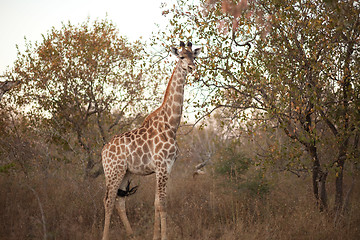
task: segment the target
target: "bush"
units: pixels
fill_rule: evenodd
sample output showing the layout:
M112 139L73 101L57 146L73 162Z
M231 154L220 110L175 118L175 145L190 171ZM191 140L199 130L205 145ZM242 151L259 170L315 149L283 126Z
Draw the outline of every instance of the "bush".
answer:
M222 150L221 153L220 160L215 166L215 172L221 175L225 175L230 177L233 178L237 178L241 175L239 174L244 174L249 168L251 164L252 163L250 159L245 156L242 152L238 152L233 146L229 146Z
M252 197L259 196L257 197L264 198L270 191L270 185L268 181L261 172L259 172L253 177L249 179L244 182L238 184L239 193L240 192L244 192L248 194Z

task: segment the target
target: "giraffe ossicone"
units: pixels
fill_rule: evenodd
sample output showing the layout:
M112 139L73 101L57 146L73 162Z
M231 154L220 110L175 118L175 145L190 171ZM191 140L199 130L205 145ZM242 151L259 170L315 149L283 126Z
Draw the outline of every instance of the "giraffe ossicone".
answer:
M178 57L178 62L168 83L165 93L163 102L160 107L147 116L141 126L133 130L114 137L110 142L105 145L102 151L102 162L105 174L106 188L106 192L104 200L105 210L105 219L103 236L103 240L107 240L109 236L110 221L113 209L115 205L128 235L134 234L127 217L125 206L125 197L119 197L123 195L128 196L135 192L137 188L130 188L130 178L132 174L143 175L156 174L155 202L154 239L166 239L166 187L170 172L178 154L178 146L176 142L176 133L180 124L184 98L184 87L186 80L186 75L195 69L194 59L200 54L202 48L198 48L193 51L191 42L188 42L186 47L184 42L180 42L180 49L172 47L171 52Z

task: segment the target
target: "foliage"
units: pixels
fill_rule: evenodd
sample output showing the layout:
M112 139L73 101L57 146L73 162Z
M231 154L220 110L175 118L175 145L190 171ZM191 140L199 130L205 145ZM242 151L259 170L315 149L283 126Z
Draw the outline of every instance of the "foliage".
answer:
M237 149L235 144L229 144L231 145L225 147L224 149L220 149L218 156L221 156L217 163L216 162L215 170L218 174L225 175L226 175L231 178L236 177L240 177L240 175L245 173L249 168L251 164L252 164L250 159L245 156L244 155L244 154Z
M233 140L229 139L227 140L223 140L217 147L217 152L213 159L214 163L214 173L217 175L226 177L228 180L227 184L237 191L240 195L247 194L255 198L256 197L263 198L270 193L270 185L267 179L266 179L263 171L255 166L254 161L250 158L244 153L244 145L238 140Z
M15 104L24 109L24 114L32 120L32 127L47 137L52 142L66 151L71 151L79 156L87 176L90 172L99 161L101 148L115 132L123 131L142 115L136 115L136 111L147 111L144 99L149 104L150 100L155 100L154 95L143 96L152 82L147 80L149 72L143 71L148 66L143 60L145 56L143 49L144 45L139 42L130 43L126 38L120 36L116 27L110 20L96 20L92 24L89 20L77 26L70 23L64 24L61 29L53 29L43 36L42 42L33 44L27 41L25 52L20 52L12 70L6 73L8 78L21 82L21 88L17 93L12 95ZM95 176L99 173L101 169L96 171ZM63 153L59 158L65 158Z
M16 112L11 107L0 104L0 173L7 173L13 170L19 170L27 175L29 169L30 170L33 166L35 158L39 165L43 163L43 159L37 146L37 142L39 139L34 135L26 120L17 117Z
M270 184L266 178L265 178L261 172L260 171L257 175L245 181L238 184L238 189L240 192L240 194L245 193L243 192L250 194L250 196L254 197L265 198L270 192Z
M320 202L321 208L326 208L326 179L330 169L335 169L337 190L335 203L337 207L342 204L342 181L345 161L357 161L352 152L358 152L359 138L359 67L360 5L352 1L289 1L285 2L273 1L202 1L192 4L179 0L175 6L164 11L170 19L168 29L157 37L171 44L174 36L197 39L198 43L204 45L206 56L199 59L198 76L194 84L206 89L206 100L196 102L194 106L204 109L207 114L218 108L229 108L225 116L230 124L238 121L238 125L250 130L257 125L262 125L270 129L279 128L300 147L306 151L311 160L307 163L313 174L313 194ZM335 147L336 153L328 158L321 154L319 148ZM295 162L304 158L296 156L288 161Z

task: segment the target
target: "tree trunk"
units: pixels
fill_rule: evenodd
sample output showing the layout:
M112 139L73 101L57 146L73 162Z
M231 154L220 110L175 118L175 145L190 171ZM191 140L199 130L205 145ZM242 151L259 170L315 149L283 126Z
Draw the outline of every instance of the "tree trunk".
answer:
M317 201L320 211L323 211L327 209L327 200L326 183L327 173L323 172L321 169L320 162L318 158L316 146L312 145L308 147L308 150L313 160L313 166L312 170L313 172L312 177L313 189L313 193Z
M77 134L77 138L80 145L85 151L87 156L87 160L86 165L84 168L85 175L84 177L86 178L91 176L91 171L93 168L95 164L94 165L94 160L92 156L92 152L90 148L83 140L82 132L80 128L78 127L76 130Z
M344 74L342 81L341 80L343 99L342 98L343 106L342 113L343 121L342 126L343 128L342 135L338 136L340 137L339 153L338 158L336 162L337 166L336 167L336 176L335 185L336 189L335 198L335 213L341 210L343 202L343 178L344 166L347 156L348 147L350 134L350 111L349 104L351 92L351 76L350 63L352 54L354 50L352 41L350 43L345 35L344 39L348 45L343 68Z
M337 212L341 210L343 203L343 179L344 165L346 157L346 152L341 150L337 161L336 175L335 186L335 204L334 208L335 212Z
M327 209L327 196L326 185L326 181L328 173L326 172L321 172L319 184L320 184L320 207L319 205L320 211L328 210Z

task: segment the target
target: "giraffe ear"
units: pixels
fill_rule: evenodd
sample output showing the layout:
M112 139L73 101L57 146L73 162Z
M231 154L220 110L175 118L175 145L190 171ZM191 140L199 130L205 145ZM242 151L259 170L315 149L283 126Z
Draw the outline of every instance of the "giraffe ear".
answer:
M201 53L202 49L203 48L197 48L193 51L194 57L196 57Z
M177 48L173 47L171 47L171 51L175 56L179 56L179 52Z

